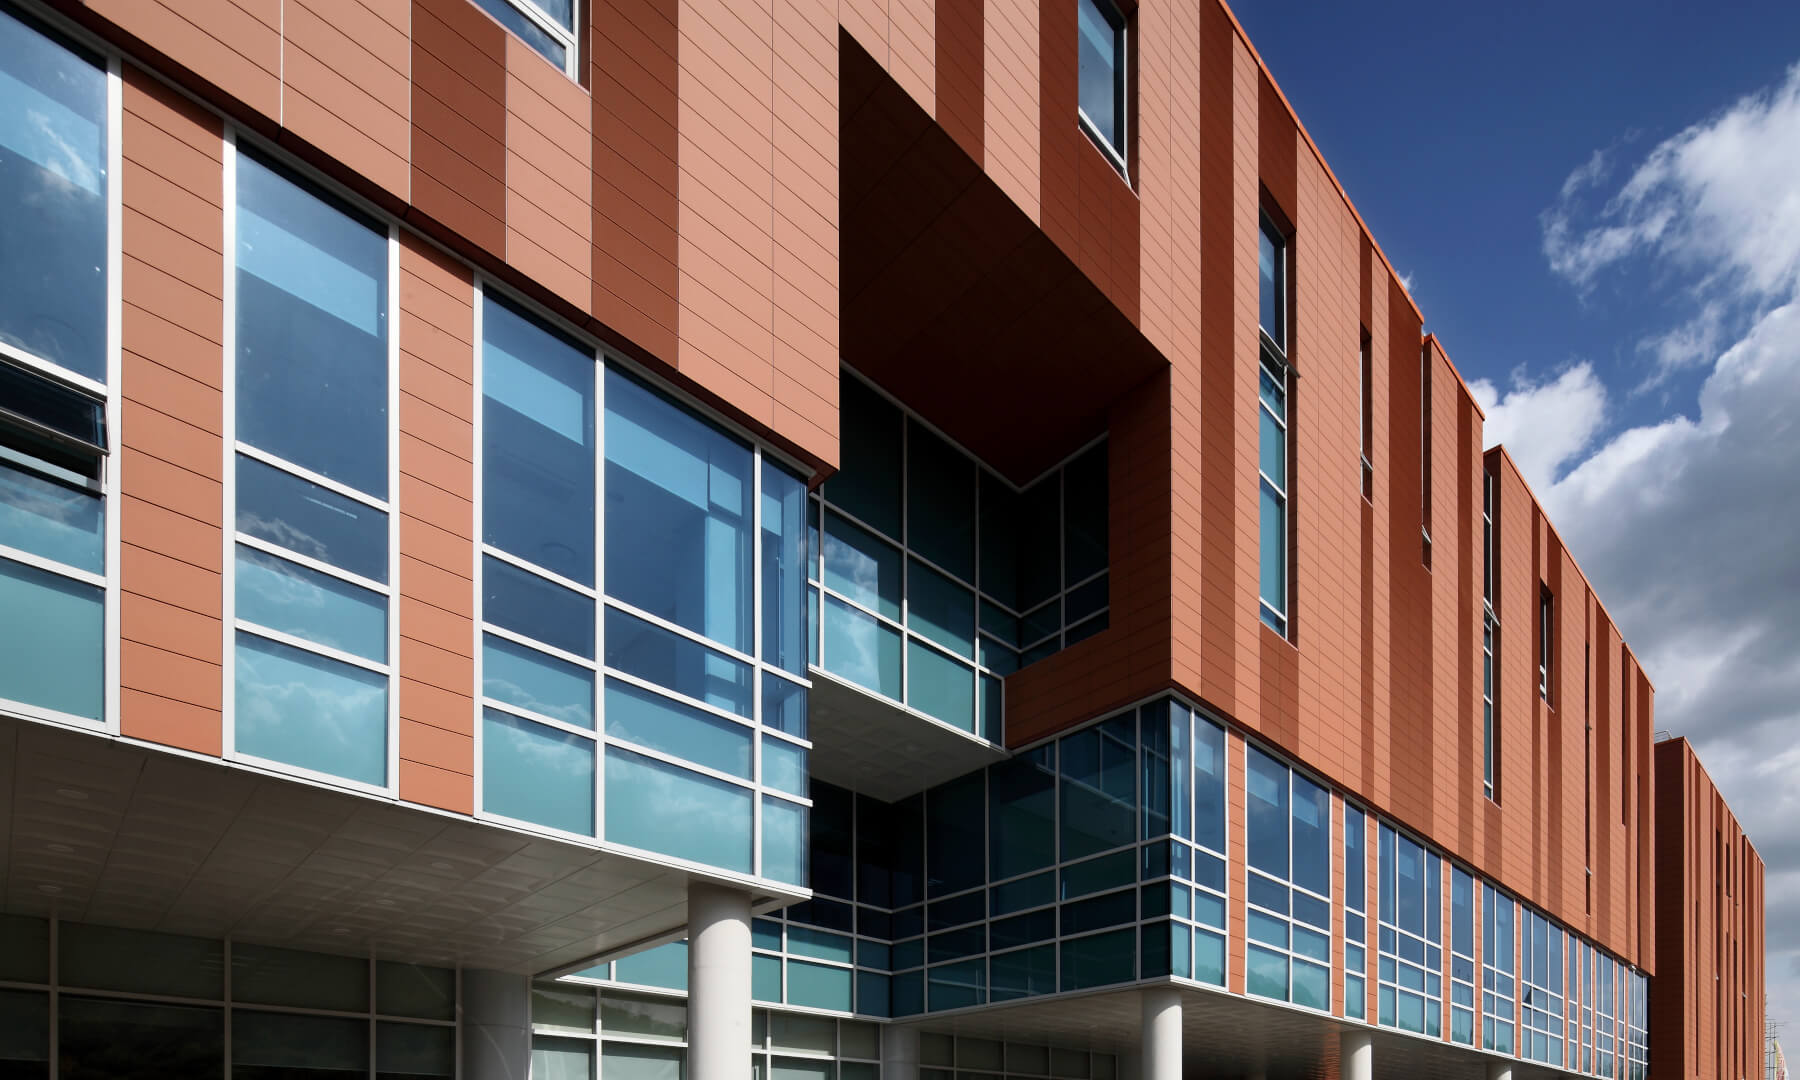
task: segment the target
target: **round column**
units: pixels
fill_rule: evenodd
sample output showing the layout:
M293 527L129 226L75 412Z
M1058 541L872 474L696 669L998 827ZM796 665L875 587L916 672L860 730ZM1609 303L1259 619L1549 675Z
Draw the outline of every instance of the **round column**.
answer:
M882 1080L918 1080L920 1057L920 1038L918 1029L886 1023L881 1031Z
M1142 1080L1183 1080L1183 1042L1181 992L1171 985L1142 990L1142 1044L1140 1054Z
M1487 1080L1512 1080L1513 1074L1511 1063L1504 1061L1489 1061L1487 1068Z
M688 1076L694 1080L743 1080L749 1069L748 1055L751 1042L751 925L750 896L746 891L694 881L688 889L688 994Z
M1340 1080L1372 1080L1373 1072L1372 1036L1368 1031L1350 1030L1342 1033L1340 1047Z

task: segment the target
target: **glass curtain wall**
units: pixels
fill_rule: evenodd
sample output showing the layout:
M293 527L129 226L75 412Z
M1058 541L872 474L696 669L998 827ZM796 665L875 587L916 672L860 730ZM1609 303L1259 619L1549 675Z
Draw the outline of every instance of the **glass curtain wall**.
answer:
M9 208L0 221L0 400L0 611L30 611L33 617L0 619L0 710L51 719L93 722L105 720L107 535L106 460L111 449L108 348L110 199L114 134L108 125L110 84L106 60L0 3L0 200Z
M1462 868L1453 865L1450 870L1451 880L1452 939L1451 944L1451 1040L1472 1045L1475 1040L1475 993L1476 971L1475 936L1475 878Z
M806 658L803 647L807 553L804 481L743 441L524 309L488 292L481 297L480 385L481 657L481 808L487 815L789 883L805 882L807 799Z
M1380 900L1378 1023L1433 1037L1440 1037L1442 1022L1442 862L1439 855L1384 823L1379 838Z
M233 699L230 727L234 752L318 776L378 789L388 788L395 712L392 597L397 529L393 516L391 282L398 255L388 228L271 160L241 146L233 156L235 201L228 222L234 265L229 317L233 330L230 417L232 455L226 478L235 513L228 577L235 642L230 664Z
M1249 993L1328 1011L1330 1007L1331 802L1329 792L1257 748L1246 747L1247 952L1246 988Z
M1515 972L1515 930L1518 906L1513 899L1483 884L1483 1048L1506 1054L1514 1053L1516 997Z
M1345 956L1344 995L1346 1017L1366 1020L1367 984L1367 948L1369 941L1366 882L1368 862L1367 836L1369 817L1362 810L1346 804L1344 808L1344 922Z
M1564 1061L1563 1027L1565 1018L1565 1001L1563 992L1565 932L1556 924L1531 908L1521 905L1520 1035L1519 1052L1522 1057L1560 1067Z
M1002 742L1003 676L1106 628L1108 604L1107 460L1102 442L1020 491L847 371L841 387L842 467L813 500L819 560L812 568L815 662L835 676L993 742Z

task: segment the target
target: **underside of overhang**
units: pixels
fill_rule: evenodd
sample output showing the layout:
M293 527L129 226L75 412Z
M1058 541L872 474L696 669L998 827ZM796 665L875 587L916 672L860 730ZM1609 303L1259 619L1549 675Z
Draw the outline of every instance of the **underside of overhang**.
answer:
M847 34L840 34L841 349L844 360L1015 482L1027 483L1105 429L1107 409L1132 387L1166 369L1167 362L1134 325L967 153Z

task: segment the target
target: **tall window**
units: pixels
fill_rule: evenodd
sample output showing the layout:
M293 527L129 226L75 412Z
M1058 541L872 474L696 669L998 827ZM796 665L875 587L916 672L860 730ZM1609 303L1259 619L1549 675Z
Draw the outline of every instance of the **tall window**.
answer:
M1287 240L1265 214L1261 222L1259 254L1260 290L1259 449L1260 614L1263 621L1278 633L1287 636L1289 611L1288 434L1287 291Z
M1451 919L1451 1040L1472 1045L1475 1038L1475 992L1476 970L1475 943L1475 880L1470 873L1453 865L1451 869L1452 912Z
M1428 570L1431 566L1432 546L1431 530L1432 512L1432 419L1432 361L1430 345L1425 345L1421 351L1421 495L1421 527L1423 563Z
M1497 801L1498 760L1497 751L1494 678L1499 629L1494 607L1495 579L1494 531L1495 525L1495 475L1484 469L1483 518L1484 597L1483 656L1483 764L1484 792L1487 798Z
M1248 841L1246 889L1248 924L1246 987L1249 993L1323 1010L1330 1009L1330 969L1331 836L1329 792L1254 747L1247 748L1246 830Z
M1483 889L1483 1048L1506 1054L1514 1053L1516 987L1515 982L1515 930L1517 903L1485 883Z
M1366 328L1362 332L1359 352L1360 368L1360 469L1362 494L1365 499L1373 500L1372 438L1373 421L1371 339Z
M1519 1051L1525 1058L1561 1067L1564 1060L1565 999L1563 992L1565 932L1560 926L1530 908L1521 908L1521 947L1520 1012L1522 1024Z
M1164 710L1169 714L1171 796L1168 830L1175 838L1170 844L1171 910L1174 920L1171 947L1172 974L1220 986L1225 984L1227 872L1225 814L1225 734L1223 729L1181 703L1147 706L1143 709L1146 770L1152 770L1150 750ZM1151 838L1159 827L1155 814L1156 800L1147 793L1145 839ZM1158 888L1150 885L1145 892L1148 897Z
M1554 596L1547 587L1541 587L1539 611L1540 615L1540 651L1538 669L1539 693L1547 703L1550 699L1550 687L1552 660L1554 653Z
M1366 842L1368 817L1362 810L1346 804L1344 812L1344 849L1345 863L1344 930L1345 946L1344 1006L1346 1017L1365 1020L1367 994L1366 990L1368 933L1366 884L1368 857Z
M398 250L388 229L268 159L241 147L232 154L235 197L228 229L235 264L229 307L234 345L229 375L227 489L235 493L235 528L227 547L231 620L232 745L238 754L378 790L391 786L397 700L391 686L397 639L391 604L397 525L392 512L393 351L389 313Z
M594 350L490 292L480 303L479 498L481 534L481 808L484 815L788 882L804 882L807 799L806 659L802 645L807 549L804 482L737 439L616 366L598 363Z
M1438 855L1384 823L1379 836L1380 898L1378 1021L1383 1025L1435 1037L1441 1033L1442 995L1442 864Z
M1127 35L1125 18L1112 0L1078 0L1079 110L1079 119L1084 129L1118 169L1123 173L1127 165Z
M31 618L0 617L0 712L86 722L105 719L106 672L107 490L112 433L108 385L110 192L117 183L110 161L109 78L104 61L30 20L0 7L0 118L0 178L0 339L0 612L31 612Z
M556 66L573 76L579 55L575 33L577 0L473 0L476 4Z

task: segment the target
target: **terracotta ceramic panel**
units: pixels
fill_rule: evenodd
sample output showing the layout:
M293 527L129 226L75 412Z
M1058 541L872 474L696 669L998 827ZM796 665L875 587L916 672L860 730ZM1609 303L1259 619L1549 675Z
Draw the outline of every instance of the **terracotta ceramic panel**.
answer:
M289 133L403 201L409 194L409 91L411 51L406 22L410 9L392 0L354 0L328 5L319 0L293 0L283 8L282 104L281 121Z

